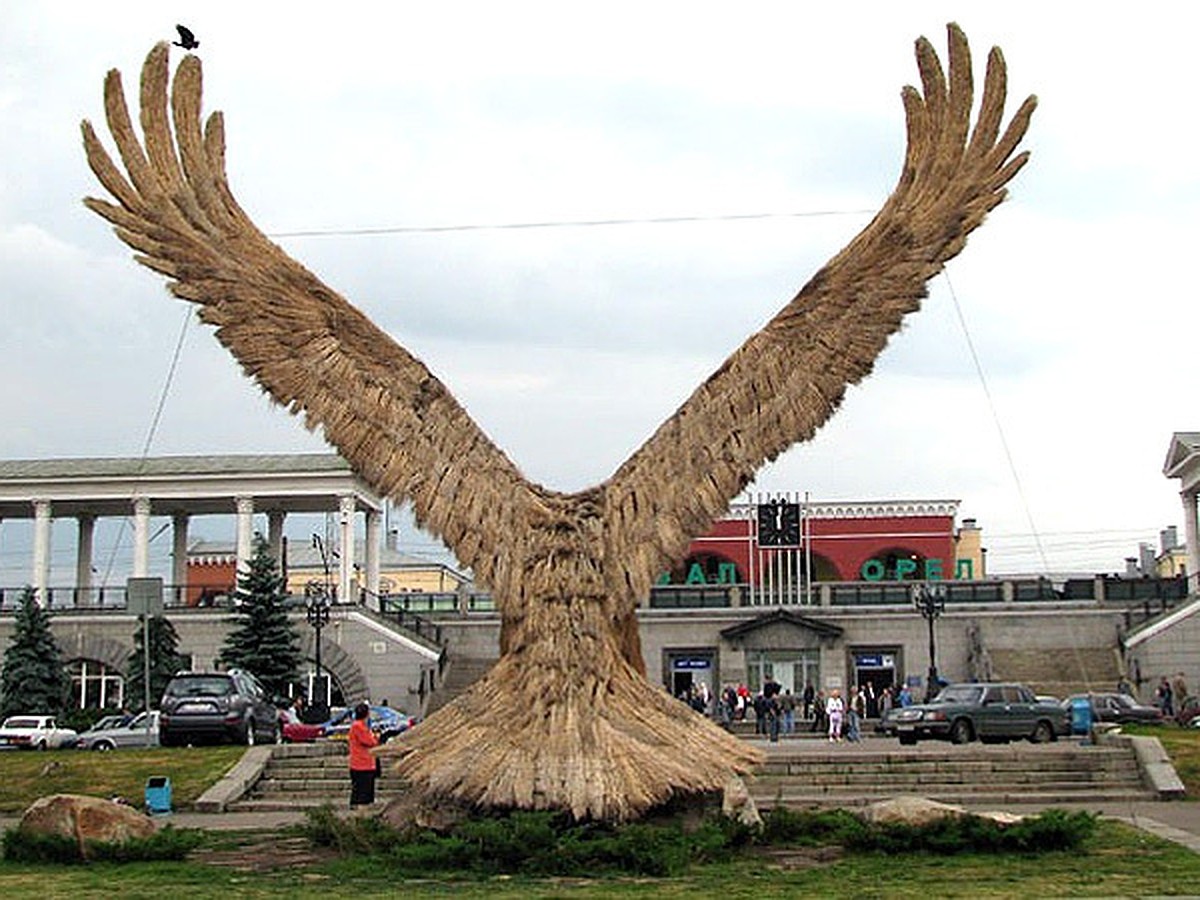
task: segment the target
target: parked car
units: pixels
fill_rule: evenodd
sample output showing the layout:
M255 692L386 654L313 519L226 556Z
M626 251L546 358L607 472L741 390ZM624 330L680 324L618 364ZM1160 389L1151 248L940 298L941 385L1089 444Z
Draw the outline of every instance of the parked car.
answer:
M1140 703L1129 695L1113 692L1096 692L1085 694L1077 694L1066 698L1061 704L1069 711L1076 700L1091 700L1093 721L1118 724L1137 723L1155 724L1163 722L1163 712L1156 707Z
M889 715L889 727L893 726L901 744L912 745L923 739L939 739L961 744L976 740L987 742L1004 742L1015 739L1027 739L1034 742L1049 742L1070 732L1070 713L1059 704L1040 702L1027 687L1017 684L970 683L948 685L931 702L902 708Z
M91 728L79 734L75 744L76 748L100 751L107 751L122 747L159 746L159 711L150 711L149 745L147 742L147 714L143 712L124 725L119 724L125 717L116 717L118 724L110 725L108 721L114 717L104 717Z
M304 723L294 708L279 709L279 718L281 738L284 743L311 743L324 736L324 723Z
M78 734L74 730L58 727L55 716L13 716L5 719L0 728L0 746L41 750L56 749L73 746Z
M369 706L368 725L383 744L393 737L406 731L415 724L415 720L404 713L390 707L380 706ZM353 708L347 708L337 713L322 726L327 737L338 739L346 739L353 719Z
M206 741L227 741L251 745L261 742L273 743L279 740L280 730L277 710L259 681L250 673L234 669L224 672L204 673L190 672L177 674L167 685L160 706L159 738L162 746L175 746Z

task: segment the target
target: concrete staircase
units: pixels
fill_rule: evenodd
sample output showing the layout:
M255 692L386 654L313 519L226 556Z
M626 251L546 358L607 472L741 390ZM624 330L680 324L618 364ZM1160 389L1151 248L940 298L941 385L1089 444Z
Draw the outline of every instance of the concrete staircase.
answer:
M348 748L344 741L323 741L311 744L287 744L273 746L271 759L246 797L231 804L229 808L234 811L270 811L314 808L328 803L338 807L348 807L350 787ZM401 791L399 779L392 775L385 759L382 775L376 784L376 803L384 802Z
M1017 744L1001 746L927 744L901 749L892 739L870 738L857 745L830 745L823 740L797 737L775 744L755 741L767 753L767 761L747 785L759 807L851 807L902 794L916 794L940 801L975 806L1021 803L1108 802L1158 799L1142 782L1135 753L1127 746L1093 746L1069 739L1046 745ZM337 807L347 806L350 786L346 745L340 742L273 746L271 759L247 796L231 805L229 809L269 811L316 807L329 802ZM385 763L377 788L377 802L386 802L404 789Z
M427 716L457 697L488 671L496 662L496 658L476 658L451 655L442 681L429 699L426 709Z
M769 759L747 786L760 809L781 805L795 808L856 806L903 794L914 794L943 802L974 806L1032 803L1098 802L1159 799L1156 793L1143 785L1135 753L1127 746L1095 746L1064 740L1044 745L1015 744L1002 746L927 744L902 749L891 740L879 738L853 745L797 740L773 745L763 744Z

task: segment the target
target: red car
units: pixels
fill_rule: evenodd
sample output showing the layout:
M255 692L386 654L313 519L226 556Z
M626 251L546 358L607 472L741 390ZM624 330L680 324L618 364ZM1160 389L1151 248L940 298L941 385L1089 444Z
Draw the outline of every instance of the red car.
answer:
M310 724L301 722L293 709L280 710L280 734L284 743L308 743L313 742L324 735L324 723Z

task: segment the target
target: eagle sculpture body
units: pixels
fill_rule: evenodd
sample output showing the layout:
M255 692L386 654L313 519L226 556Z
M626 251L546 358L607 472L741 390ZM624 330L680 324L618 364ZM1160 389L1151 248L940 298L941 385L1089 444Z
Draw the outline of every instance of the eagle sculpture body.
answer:
M198 305L200 316L266 392L322 433L363 478L384 494L411 503L420 524L441 538L492 592L502 619L500 659L472 688L384 749L421 798L476 807L560 809L580 818L627 820L677 795L716 791L760 761L760 754L646 680L634 613L656 576L683 556L691 539L704 533L765 462L813 434L837 407L848 385L862 380L907 313L917 310L927 284L998 202L1028 154L1016 152L1036 103L1029 97L1004 128L1005 66L998 50L992 50L975 126L971 60L965 36L950 25L948 74L925 38L915 44L923 89L904 88L908 143L899 183L876 217L760 331L749 338L607 481L589 490L564 495L527 481L423 364L264 236L235 201L226 177L223 118L215 112L201 125L201 65L186 55L171 81L165 42L149 53L141 76L139 142L116 70L105 81L105 113L122 165L115 164L87 121L81 126L89 165L115 202L88 197L86 205L111 223L142 264L166 276L173 294Z

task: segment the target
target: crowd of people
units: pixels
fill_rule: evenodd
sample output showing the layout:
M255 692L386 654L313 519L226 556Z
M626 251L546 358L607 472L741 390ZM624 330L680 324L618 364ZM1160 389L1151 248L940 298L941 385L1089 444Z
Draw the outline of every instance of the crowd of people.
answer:
M852 685L844 698L840 689L834 688L827 692L808 683L798 695L781 685L769 675L758 692L752 692L746 684L726 684L715 699L717 718L725 729L731 729L736 721L754 721L755 733L776 742L781 735L790 735L802 728L810 732L826 734L831 742L857 742L861 740L864 720L883 717L893 706L909 706L915 701L907 686L878 689L872 684ZM684 699L700 712L709 713L707 686L701 683L688 691Z

